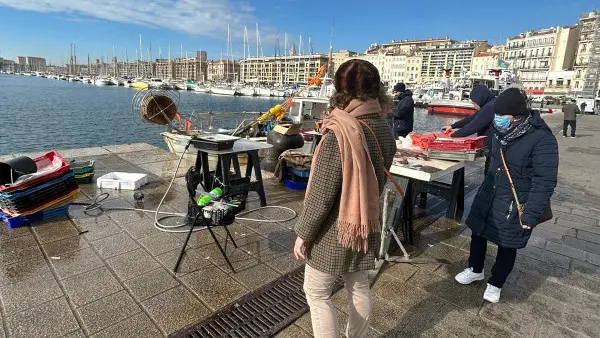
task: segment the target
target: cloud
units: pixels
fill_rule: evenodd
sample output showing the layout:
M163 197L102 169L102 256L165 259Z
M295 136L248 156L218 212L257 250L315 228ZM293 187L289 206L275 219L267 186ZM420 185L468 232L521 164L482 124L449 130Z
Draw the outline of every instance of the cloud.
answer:
M184 32L191 35L223 39L226 35L227 25L231 25L232 37L243 35L243 25L252 25L257 21L254 8L247 1L233 0L59 0L0 0L0 6L30 11L68 14L70 21L77 20L93 19L127 23Z

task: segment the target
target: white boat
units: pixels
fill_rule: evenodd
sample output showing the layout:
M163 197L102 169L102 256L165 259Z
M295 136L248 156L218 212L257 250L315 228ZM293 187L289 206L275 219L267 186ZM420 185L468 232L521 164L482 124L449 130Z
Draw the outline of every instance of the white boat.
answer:
M272 93L270 88L260 87L256 87L255 89L257 97L258 96L264 96L262 97L272 96Z
M79 82L79 78L75 77L69 77L68 80L70 82Z
M109 79L103 78L99 78L95 80L94 83L97 86L106 86L111 85L111 81Z
M87 77L83 77L83 79L81 81L84 83L88 83L86 84L92 83L92 82L91 78Z
M182 82L177 82L173 84L174 89L179 90L187 90L188 88L186 84Z
M214 86L210 88L210 92L213 94L217 95L221 95L234 96L238 94L236 89L232 87L228 86Z
M161 135L166 144L170 152L176 154L177 156L181 156L192 136L170 132L163 132ZM196 149L190 147L185 153L184 158L191 161L196 161L197 153ZM209 162L209 169L214 171L217 166L218 160L218 156L209 154L208 158ZM254 138L249 138L248 141L261 142L266 143L267 141L266 137L256 137ZM244 165L248 162L246 156L238 156L239 164ZM266 154L266 149L261 149L258 153L260 158L264 158Z
M193 89L195 92L208 93L210 92L210 88L203 85L195 85L195 87L193 87Z
M148 84L148 87L153 88L162 88L164 85L164 81L163 83L162 79L157 78L152 78Z
M131 87L131 85L133 82L133 80L129 79L127 79L123 81L123 86L126 87Z
M255 87L249 86L244 86L240 88L239 93L240 95L245 96L255 96L256 94L256 92Z

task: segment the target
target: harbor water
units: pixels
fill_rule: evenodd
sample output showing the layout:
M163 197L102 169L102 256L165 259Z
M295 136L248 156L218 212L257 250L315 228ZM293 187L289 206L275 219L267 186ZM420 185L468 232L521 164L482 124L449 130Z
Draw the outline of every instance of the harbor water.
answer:
M0 155L57 149L78 148L140 142L152 144L167 149L159 133L164 131L165 127L138 123L132 109L132 100L136 89L113 86L96 86L79 82L70 82L37 77L0 74L0 114L2 121L0 125ZM182 115L189 115L192 111L205 112L238 112L230 114L218 114L214 119L214 128L231 128L243 120L253 116L242 112L265 112L274 105L282 102L284 98L240 97L219 96L194 92L181 92L178 109ZM415 109L415 132L434 131L456 119L452 118L428 115L425 109Z

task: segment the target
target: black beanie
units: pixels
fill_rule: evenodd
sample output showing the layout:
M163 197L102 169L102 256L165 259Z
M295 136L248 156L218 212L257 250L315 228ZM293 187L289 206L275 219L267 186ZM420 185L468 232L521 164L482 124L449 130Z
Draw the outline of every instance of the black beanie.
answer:
M405 92L406 88L406 85L404 83L400 82L395 85L393 91L398 92Z
M525 115L529 114L526 99L522 92L517 88L510 88L505 90L499 95L495 101L494 106L494 113L498 115L511 115L516 116Z

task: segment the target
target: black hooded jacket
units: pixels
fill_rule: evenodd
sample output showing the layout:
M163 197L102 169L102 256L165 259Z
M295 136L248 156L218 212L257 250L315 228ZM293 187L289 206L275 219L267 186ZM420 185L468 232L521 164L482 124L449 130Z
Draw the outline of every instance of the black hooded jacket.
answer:
M398 133L409 133L413 131L414 117L414 101L412 97L413 93L409 90L406 90L400 98L393 111L394 127L394 131Z
M479 111L460 120L450 126L454 129L461 128L455 132L450 136L455 137L466 137L476 133L479 136L487 136L489 143L489 139L492 134L492 125L494 118L494 106L495 98L492 92L485 85L477 85L471 92L470 96L471 100L478 104L480 108Z

